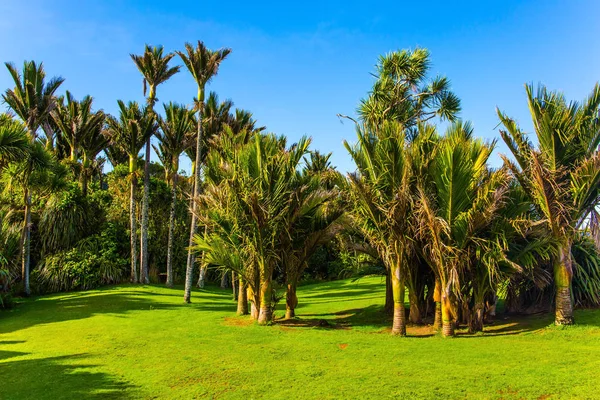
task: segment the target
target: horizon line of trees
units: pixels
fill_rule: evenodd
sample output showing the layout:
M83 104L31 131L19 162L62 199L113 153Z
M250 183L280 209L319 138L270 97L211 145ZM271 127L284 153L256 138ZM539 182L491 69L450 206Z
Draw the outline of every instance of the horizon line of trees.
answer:
M357 142L344 142L357 170L344 176L330 164L330 156L310 149L311 139L304 137L292 144L258 126L250 112L233 108L232 101L220 102L216 93L204 93L231 49L211 50L199 41L173 53L165 53L162 46L146 46L142 55L130 55L142 78L146 105L119 100L117 117L94 109L90 95L78 102L69 91L57 97L63 78L46 79L43 65L25 61L22 73L11 63L6 64L16 86L3 94L3 100L18 119L4 113L0 119L0 185L4 201L0 213L0 266L8 270L6 281L21 281L25 295L30 295L31 252L34 243L36 281L50 290L86 289L95 285L123 281L128 268L131 283L147 283L164 269L166 286L173 286L177 269L185 278L184 301L190 303L196 263L200 266L198 286L202 287L209 267L231 282L240 315L249 314L262 325L272 322L280 286L284 286L287 319L296 317L297 286L325 252L335 249L337 262L354 265L354 275L380 274L386 277L385 310L392 315L392 334L405 335L407 322L419 324L429 320L448 337L462 324L472 332L482 331L486 320L493 318L499 294L509 311L522 312L554 309L556 324L573 324L573 306L600 306L600 233L596 208L600 194L600 85L583 102L568 102L561 93L525 85L536 141L535 145L513 120L498 109L501 138L511 151L501 168L492 169L487 162L497 142L478 139L470 122L459 119L461 106L446 77L430 77L430 54L426 49L400 50L379 57L372 89L358 105L356 118L339 114L356 125ZM170 102L156 112L157 89L182 68L171 63L177 55L198 86L192 108ZM184 153L192 160L192 177L179 177L179 158ZM102 151L115 169L104 175ZM150 161L152 137L161 165ZM444 134L438 131L437 120L450 123Z

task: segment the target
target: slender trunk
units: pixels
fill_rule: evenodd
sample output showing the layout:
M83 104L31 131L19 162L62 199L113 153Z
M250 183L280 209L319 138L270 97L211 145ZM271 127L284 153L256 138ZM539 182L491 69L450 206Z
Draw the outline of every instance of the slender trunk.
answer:
M77 152L75 147L73 146L71 146L70 151L70 159L72 162L76 162L77 160Z
M234 302L236 299L237 301L236 283L236 276L234 271L231 272L232 294Z
M247 286L244 280L240 274L239 279L238 288L239 292L238 294L238 298L237 315L248 315L248 307Z
M386 288L385 299L384 312L389 315L393 315L394 305L393 293L392 284L391 274L389 270L389 268L386 272Z
M205 265L202 263L201 263L199 271L199 275L196 287L203 289L205 287L206 275L207 270Z
M86 152L83 152L83 157L81 175L81 184L82 192L84 196L87 196L88 190L88 163L89 165L88 159L86 155Z
M228 276L227 272L224 272L222 275L221 279L220 288L223 289L227 288L228 286Z
M134 156L130 156L129 167L131 177L130 190L130 231L131 259L131 283L138 283L137 266L138 252L137 241L137 227L136 204L136 195L137 179L136 175L137 165L137 158Z
M271 306L272 294L271 277L269 276L263 278L261 283L260 290L260 306L258 319L258 323L262 325L267 324L272 321L272 311L273 311Z
M30 262L31 248L30 244L31 238L31 196L27 187L24 188L24 201L25 205L24 214L23 240L22 261L22 275L24 287L24 293L27 297L31 294L30 285Z
M251 304L251 315L254 320L258 320L259 316L260 300L260 293L255 292L253 288L249 285L247 287L247 296L250 300Z
M149 201L150 179L149 173L150 159L150 138L147 139L146 146L144 169L144 189L142 205L141 237L141 252L140 275L140 283L149 284L148 246L148 235L149 213Z
M173 255L174 231L175 227L175 216L177 197L177 174L174 174L172 180L172 195L170 211L168 242L167 255L167 275L166 286L173 287L173 267L172 263Z
M405 291L405 286L403 278L400 271L400 263L393 266L392 273L392 285L394 305L392 333L394 335L406 336L406 315L404 303Z
M571 293L572 269L571 244L570 242L559 248L559 253L554 265L555 291L556 289L555 306L555 325L570 325L574 323Z
M410 305L409 322L416 324L422 324L421 314L419 306L419 302L418 293L414 290L409 290L409 299Z
M483 301L477 301L474 306L471 315L469 327L469 333L481 332L483 331L484 319L484 305Z
M439 330L442 325L442 316L441 293L441 286L440 282L438 278L435 279L435 285L434 290L433 297L435 304L434 328L434 329Z
M297 285L295 281L288 283L287 287L286 298L286 311L285 318L290 319L295 317L295 309L298 305L297 290Z
M452 308L452 304L450 298L450 294L445 290L442 294L441 304L442 324L442 334L447 337L454 336L455 332L455 323Z
M203 97L204 89L199 87L198 94L198 106L199 104L197 127L196 153L194 177L194 187L192 197L192 215L190 231L188 255L188 262L186 268L186 275L184 301L190 304L191 300L191 290L193 282L193 269L194 259L192 247L193 245L193 239L197 229L197 214L198 210L197 205L197 198L200 194L200 180L202 141L202 131Z

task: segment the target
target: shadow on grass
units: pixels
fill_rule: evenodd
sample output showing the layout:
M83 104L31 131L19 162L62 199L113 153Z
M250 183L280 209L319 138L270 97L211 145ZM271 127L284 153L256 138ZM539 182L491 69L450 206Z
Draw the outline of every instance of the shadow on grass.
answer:
M126 286L107 287L92 291L82 292L61 293L31 298L20 303L12 310L0 313L0 335L21 330L37 325L83 319L100 314L111 314L124 315L132 312L189 308L199 311L211 311L226 312L235 311L236 306L233 301L224 301L225 294L219 289L215 290L211 288L202 292L194 290L192 297L192 304L183 304L183 292L176 289L166 289L160 286L160 291L156 291L151 285L142 286L124 285ZM172 296L180 294L181 302L174 300Z
M136 387L102 372L89 371L96 365L84 364L73 364L73 361L84 359L86 354L77 355L13 361L0 362L0 377L2 377L2 398L13 399L29 398L36 399L68 399L72 398L81 399L91 399L95 398L110 399L121 399L134 398L125 392Z

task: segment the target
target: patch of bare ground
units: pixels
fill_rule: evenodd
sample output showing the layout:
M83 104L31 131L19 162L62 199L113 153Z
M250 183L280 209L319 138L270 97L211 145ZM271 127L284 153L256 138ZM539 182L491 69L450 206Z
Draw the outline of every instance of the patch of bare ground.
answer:
M241 317L224 317L224 324L230 326L248 326L253 325L254 321L253 319L249 317L245 318Z

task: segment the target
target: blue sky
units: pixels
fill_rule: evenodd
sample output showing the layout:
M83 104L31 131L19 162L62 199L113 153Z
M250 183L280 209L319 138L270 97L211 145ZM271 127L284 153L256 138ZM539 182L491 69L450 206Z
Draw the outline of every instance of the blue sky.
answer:
M182 48L185 41L203 40L210 48L229 47L233 50L210 87L222 97L233 100L236 106L251 110L259 122L273 132L286 135L293 141L304 135L312 136L314 149L334 153L333 162L342 171L354 170L353 165L342 144L343 139L354 140L353 124L339 122L336 113L353 114L359 99L366 94L373 82L370 74L379 55L396 49L426 47L431 51L433 64L432 73L448 76L463 105L462 118L473 121L477 135L490 139L497 137L495 107L499 106L530 130L523 88L525 82L542 82L552 88L564 91L568 98L580 99L587 95L596 81L600 80L600 1L479 1L454 3L446 1L412 2L289 2L219 2L181 1L41 1L3 0L0 4L0 60L20 63L27 58L43 61L49 75L60 75L66 79L62 90L68 89L78 98L91 93L97 107L115 113L117 99L143 101L141 78L129 57L130 53L141 53L145 43L164 46L170 51ZM159 100L189 103L197 91L191 78L185 70L157 89ZM3 67L0 71L0 89L12 86L8 73ZM505 147L500 144L497 152L506 152ZM500 165L496 154L491 163ZM189 162L184 162L182 168L189 168Z

